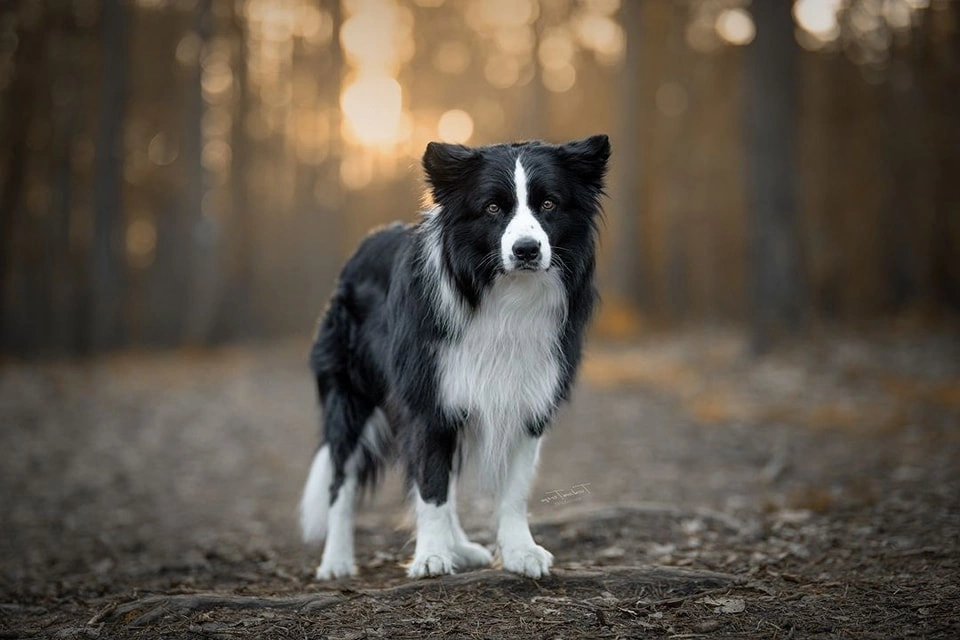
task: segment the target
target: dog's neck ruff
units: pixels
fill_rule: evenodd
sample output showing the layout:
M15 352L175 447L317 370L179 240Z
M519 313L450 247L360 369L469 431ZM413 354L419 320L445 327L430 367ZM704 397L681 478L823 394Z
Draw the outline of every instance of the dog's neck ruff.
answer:
M562 370L559 341L567 310L567 293L557 270L500 274L484 291L477 307L472 309L458 291L444 264L438 220L434 216L425 222L426 265L434 289L432 296L439 318L450 331L451 340L441 345L438 355L438 376L442 406L451 416L468 416L465 443L484 484L500 486L509 453L519 437L525 437L527 425L536 420L549 418L556 406Z
M434 306L441 324L449 331L456 334L465 326L471 314L470 306L458 290L452 276L444 264L443 255L443 242L439 217L439 205L425 212L422 228L425 259L424 267L426 272L428 286L431 290L427 292Z

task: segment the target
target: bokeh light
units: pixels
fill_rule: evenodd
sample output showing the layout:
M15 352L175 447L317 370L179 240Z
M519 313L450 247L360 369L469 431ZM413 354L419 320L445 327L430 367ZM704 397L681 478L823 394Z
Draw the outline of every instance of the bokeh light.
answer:
M158 166L166 166L175 162L179 154L179 145L176 139L163 132L157 132L150 140L147 147L147 156L152 163Z
M440 140L453 143L464 143L468 142L473 133L474 127L474 122L472 117L466 112L460 109L453 109L443 113L438 121L437 130Z
M572 36L567 29L559 28L553 28L545 32L541 40L538 53L540 63L544 68L553 69L559 69L570 65L574 60L576 49Z
M466 18L468 25L476 31L481 32L489 32L512 27L520 27L532 24L538 15L538 4L530 0L474 0L468 3Z
M581 0L584 5L592 12L607 15L613 15L618 11L621 5L621 0Z
M392 76L401 66L412 58L415 50L415 43L412 35L413 17L409 10L394 3L375 0L361 0L357 4L355 13L344 22L340 33L342 46L351 64L368 72L378 71Z
M575 18L573 24L575 34L581 45L585 48L594 52L598 61L602 64L611 65L619 63L625 50L626 44L626 37L623 29L613 18L597 13L584 13Z
M725 41L731 44L740 46L749 44L755 38L755 25L749 13L741 8L723 10L718 16L715 24L717 32Z
M842 5L842 0L797 0L793 7L793 15L798 25L807 33L823 43L835 41L839 36L840 31L837 14Z
M145 268L150 266L154 260L157 237L156 228L152 220L145 217L139 217L130 222L126 229L125 240L126 253L131 264L138 268Z
M563 66L555 68L548 68L543 70L542 81L545 87L549 90L555 93L563 93L572 89L576 81L576 69L571 63Z
M372 145L384 145L396 142L399 134L402 114L402 90L400 85L394 78L387 76L362 76L351 83L342 91L341 104L345 118L345 135L362 143Z

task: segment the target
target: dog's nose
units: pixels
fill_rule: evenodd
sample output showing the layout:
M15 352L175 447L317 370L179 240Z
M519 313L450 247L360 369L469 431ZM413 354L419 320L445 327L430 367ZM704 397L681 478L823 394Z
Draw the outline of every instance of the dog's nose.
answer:
M526 237L518 240L513 246L512 250L516 259L521 262L531 262L538 259L540 255L540 241L530 237Z

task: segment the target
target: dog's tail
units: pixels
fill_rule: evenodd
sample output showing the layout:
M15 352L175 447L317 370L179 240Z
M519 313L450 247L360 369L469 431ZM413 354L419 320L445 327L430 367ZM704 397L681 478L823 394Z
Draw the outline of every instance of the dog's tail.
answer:
M315 452L299 507L301 533L305 543L318 543L323 541L326 535L327 523L334 472L332 461L328 445L324 444Z
M355 344L356 326L352 311L352 302L353 298L351 288L347 283L340 282L330 301L327 309L319 325L316 337L311 349L309 359L311 369L316 379L319 398L322 402L334 381L343 374L350 359L348 354Z

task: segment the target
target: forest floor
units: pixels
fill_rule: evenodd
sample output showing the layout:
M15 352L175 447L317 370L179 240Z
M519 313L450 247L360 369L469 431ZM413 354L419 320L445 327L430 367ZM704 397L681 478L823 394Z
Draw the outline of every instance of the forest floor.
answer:
M535 582L492 569L421 581L406 580L402 566L414 550L396 475L360 509L357 546L358 578L321 584L311 579L320 550L302 547L297 538L295 508L316 438L317 413L302 344L163 354L126 354L88 361L5 365L0 370L0 637L115 638L390 638L753 637L960 638L960 343L955 335L831 335L758 359L747 358L741 335L724 332L692 332L649 337L632 345L593 345L572 403L563 410L545 443L530 509L534 536L557 556L553 576ZM492 544L489 495L466 491L460 509L467 532L482 544Z

